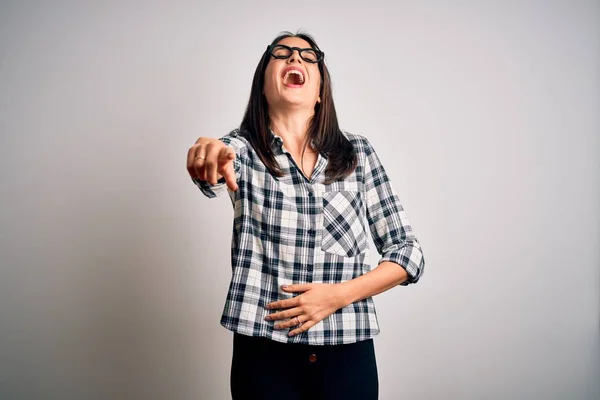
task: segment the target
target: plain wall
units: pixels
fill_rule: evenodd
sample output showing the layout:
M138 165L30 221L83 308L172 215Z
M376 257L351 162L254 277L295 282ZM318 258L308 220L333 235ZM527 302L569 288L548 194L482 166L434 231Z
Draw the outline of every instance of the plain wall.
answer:
M191 182L184 167L187 150L199 136L220 137L239 125L247 101L254 69L267 44L281 31L303 29L313 34L327 55L341 127L369 138L387 169L424 249L427 270L418 285L395 288L375 298L382 332L375 340L379 369L381 399L596 399L600 397L600 251L600 4L596 1L331 1L273 2L263 0L232 2L2 1L0 14L0 399L228 399L232 334L218 325L230 277L229 251L232 214L229 198L206 199ZM372 264L379 259L372 245Z

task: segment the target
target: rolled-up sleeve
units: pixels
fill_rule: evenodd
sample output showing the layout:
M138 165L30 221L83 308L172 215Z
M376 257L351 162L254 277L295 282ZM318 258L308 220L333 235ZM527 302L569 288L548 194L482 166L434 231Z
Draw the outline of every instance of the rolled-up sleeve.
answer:
M239 136L239 132L236 130L218 139L235 150L236 156L233 162L236 178L239 182L242 166L242 162L241 160L244 156L247 149L247 142ZM206 181L198 179L193 179L194 184L200 189L203 194L209 198L214 198L228 191L228 189L224 178L220 178L214 186Z
M405 212L378 157L370 143L365 138L365 176L364 181L366 195L367 217L373 239L379 253L382 257L378 264L387 261L395 263L405 269L408 275L408 279L401 283L402 286L417 283L424 271L424 259L420 244L415 235Z

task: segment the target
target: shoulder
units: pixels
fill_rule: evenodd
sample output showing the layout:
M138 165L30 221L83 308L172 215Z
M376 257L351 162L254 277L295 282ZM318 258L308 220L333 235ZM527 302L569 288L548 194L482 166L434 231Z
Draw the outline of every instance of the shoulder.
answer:
M370 142L365 136L341 130L343 134L354 147L357 154L363 154L367 156L374 152L374 150Z

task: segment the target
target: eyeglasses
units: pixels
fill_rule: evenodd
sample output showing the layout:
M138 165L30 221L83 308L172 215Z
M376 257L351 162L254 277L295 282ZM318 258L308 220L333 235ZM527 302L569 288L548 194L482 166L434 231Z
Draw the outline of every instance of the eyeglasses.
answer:
M320 62L323 58L324 54L322 51L311 48L305 48L291 47L280 44L275 45L269 45L267 49L272 56L277 59L287 59L292 55L294 50L297 50L300 56L305 62L312 63L316 63Z

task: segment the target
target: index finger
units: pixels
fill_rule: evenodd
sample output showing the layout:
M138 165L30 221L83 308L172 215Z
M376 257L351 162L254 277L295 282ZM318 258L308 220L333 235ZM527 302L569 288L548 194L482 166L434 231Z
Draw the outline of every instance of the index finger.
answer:
M277 309L288 308L293 307L299 305L298 301L298 297L294 297L294 298L283 300L278 301L270 303L265 306L268 309Z
M218 160L218 170L225 180L228 188L234 191L238 189L237 183L237 179L234 168L233 163L236 156L235 152L232 148L228 147L220 152Z

